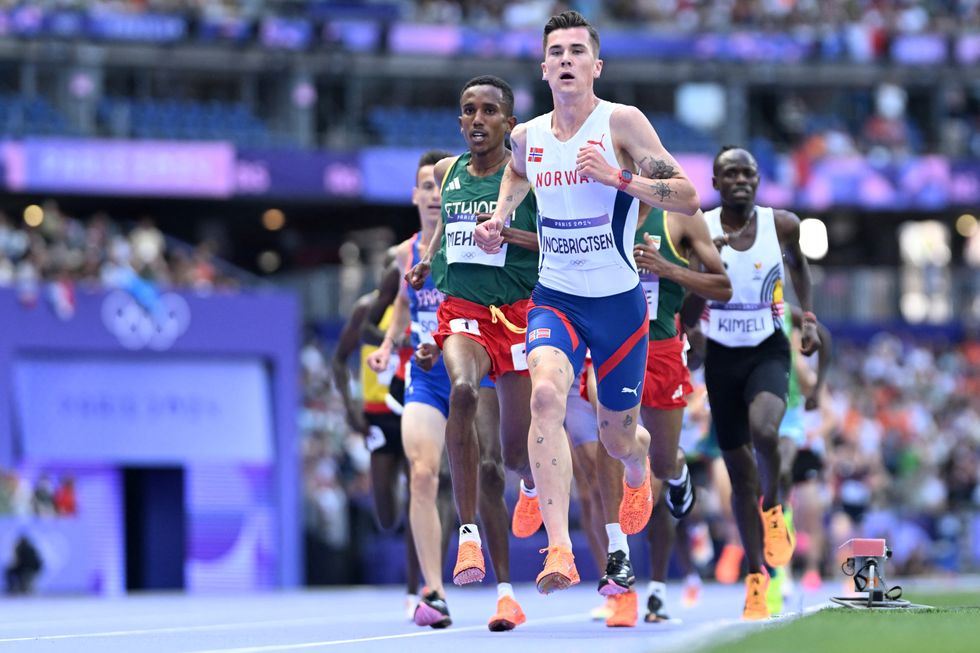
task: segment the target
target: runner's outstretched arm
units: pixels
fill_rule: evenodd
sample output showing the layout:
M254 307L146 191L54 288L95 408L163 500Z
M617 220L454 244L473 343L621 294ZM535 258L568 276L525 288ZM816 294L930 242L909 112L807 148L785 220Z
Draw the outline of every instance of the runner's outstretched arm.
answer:
M526 125L520 124L515 127L511 134L512 157L504 170L498 195L497 205L491 218L477 226L474 233L474 239L479 247L488 253L497 253L504 241L501 233L506 217L514 212L530 191L531 185L526 176L525 151Z

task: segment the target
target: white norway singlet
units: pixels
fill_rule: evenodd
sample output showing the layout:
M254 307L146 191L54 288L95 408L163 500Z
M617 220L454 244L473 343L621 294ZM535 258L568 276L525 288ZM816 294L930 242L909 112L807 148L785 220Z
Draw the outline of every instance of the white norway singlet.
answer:
M782 327L784 274L781 246L779 242L772 207L755 207L756 237L749 250L739 251L727 246L722 248L721 257L732 285L733 294L729 302L711 301L707 302L708 322L706 337L728 347L747 347L756 346ZM720 206L704 214L712 239L723 235Z
M617 104L601 100L575 135L563 143L552 134L552 112L527 122L526 163L527 177L534 189L538 205L539 283L547 288L584 297L605 297L633 289L640 283L632 252L639 203L630 195L615 188L581 176L576 171L576 161L579 149L588 144L595 145L610 165L617 169L621 167L617 160L612 143L610 117Z

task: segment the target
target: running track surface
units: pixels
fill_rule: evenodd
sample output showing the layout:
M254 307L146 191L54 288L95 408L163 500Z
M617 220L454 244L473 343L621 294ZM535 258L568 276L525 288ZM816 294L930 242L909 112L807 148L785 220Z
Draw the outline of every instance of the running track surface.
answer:
M399 652L418 649L429 653L498 653L502 646L514 645L536 653L592 653L608 649L614 641L617 653L689 651L702 645L734 638L764 624L740 621L744 587L705 584L697 607L680 608L681 586L669 584L669 599L679 623L647 624L642 621L644 604L636 628L610 628L589 619L589 611L602 602L591 583L547 596L538 595L532 584L515 588L529 621L510 633L490 633L485 626L495 607L496 594L493 586L448 588L449 607L455 624L447 630L420 629L404 617L404 590L393 587L363 587L256 594L169 594L135 595L113 599L88 597L0 599L0 651L167 653L260 653L282 651L358 651ZM822 592L800 594L786 602L787 619L815 609L841 588L839 583L825 583ZM645 584L637 583L645 605Z

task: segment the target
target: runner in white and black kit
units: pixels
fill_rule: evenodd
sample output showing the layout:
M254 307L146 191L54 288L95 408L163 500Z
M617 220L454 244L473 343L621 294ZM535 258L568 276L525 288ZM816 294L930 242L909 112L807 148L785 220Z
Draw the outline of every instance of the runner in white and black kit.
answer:
M743 619L766 619L769 614L765 599L769 577L762 560L774 568L789 562L794 545L783 518L778 493L779 462L778 429L785 411L790 360L788 340L782 330L784 263L788 266L803 315L801 352L810 356L820 345L816 318L811 310L811 282L808 264L799 247L799 218L792 212L754 205L759 180L758 167L754 157L744 149L724 148L714 161L713 186L720 192L721 206L705 214L711 234L717 244L734 292L729 302L708 301L705 376L711 411L723 457L732 482L732 503L748 566Z

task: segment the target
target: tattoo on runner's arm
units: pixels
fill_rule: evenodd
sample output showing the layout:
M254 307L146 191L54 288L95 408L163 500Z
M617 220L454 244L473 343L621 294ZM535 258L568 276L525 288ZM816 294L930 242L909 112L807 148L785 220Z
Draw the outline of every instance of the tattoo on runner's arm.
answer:
M666 182L660 182L655 184L652 190L662 202L672 196L678 193L670 187Z
M648 156L641 160L638 164L641 170L647 173L652 179L668 179L676 176L677 172L674 166L664 160L652 158Z

